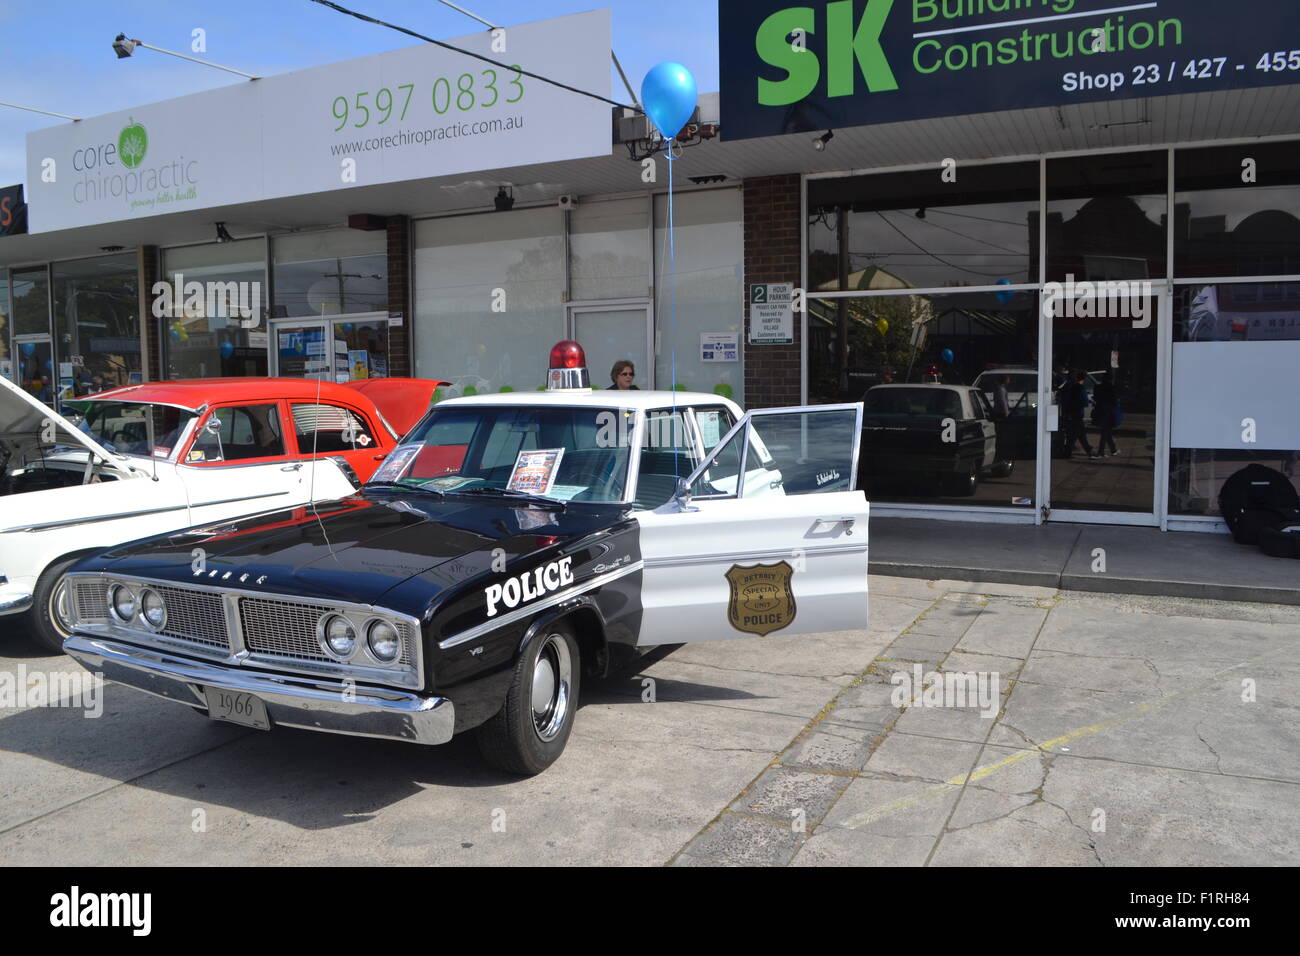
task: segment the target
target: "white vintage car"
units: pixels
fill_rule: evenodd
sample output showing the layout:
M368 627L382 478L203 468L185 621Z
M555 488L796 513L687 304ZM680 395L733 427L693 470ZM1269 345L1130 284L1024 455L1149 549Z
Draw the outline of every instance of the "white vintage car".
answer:
M114 390L74 402L85 414L78 423L70 421L0 376L0 621L27 614L29 631L46 648L57 653L69 631L66 596L57 584L64 571L83 555L121 543L196 525L348 495L371 474L400 436L388 420L402 421L403 431L424 412L436 381L386 379L388 404L362 388L307 380L253 379L153 383Z

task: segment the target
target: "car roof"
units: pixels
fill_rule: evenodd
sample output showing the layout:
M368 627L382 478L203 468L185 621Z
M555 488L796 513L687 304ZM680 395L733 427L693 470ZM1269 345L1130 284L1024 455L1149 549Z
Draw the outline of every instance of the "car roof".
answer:
M327 399L366 407L372 404L358 389L346 385L321 380L283 377L233 377L183 380L169 380L126 386L95 394L79 397L76 401L119 401L164 404L194 410L203 406L236 401L271 401L282 399Z
M447 399L439 403L439 407L450 405L574 405L606 408L651 409L674 405L684 406L725 405L739 415L743 413L739 406L732 400L716 394L667 390L558 389L542 391L497 393Z
M915 383L894 383L875 385L867 390L871 391L893 389L913 389L917 388L934 389L947 389L951 390L972 388L972 386L950 383L919 382Z

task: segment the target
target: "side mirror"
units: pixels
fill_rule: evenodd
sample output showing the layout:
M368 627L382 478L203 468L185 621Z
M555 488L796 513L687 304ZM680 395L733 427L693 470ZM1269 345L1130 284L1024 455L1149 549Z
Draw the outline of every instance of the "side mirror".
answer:
M223 423L218 417L213 416L205 423L204 430L209 434L215 436L219 436Z
M690 486L686 478L679 477L677 481L676 490L674 500L680 511L694 511L699 510L691 506L691 493Z

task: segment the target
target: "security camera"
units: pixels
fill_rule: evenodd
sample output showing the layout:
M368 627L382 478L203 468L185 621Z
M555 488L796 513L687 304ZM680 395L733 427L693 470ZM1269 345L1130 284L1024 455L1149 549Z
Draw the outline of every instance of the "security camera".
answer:
M558 197L558 204L561 209L572 209L578 204L578 196L571 194L565 194Z

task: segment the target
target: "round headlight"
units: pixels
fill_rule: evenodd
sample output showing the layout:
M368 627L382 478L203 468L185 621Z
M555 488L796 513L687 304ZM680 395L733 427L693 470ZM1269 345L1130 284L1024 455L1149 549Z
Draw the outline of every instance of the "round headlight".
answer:
M396 660L400 653L401 647L401 639L396 629L389 622L378 620L370 623L367 630L367 641L370 651L376 659L384 663L390 663Z
M122 585L115 585L110 591L110 605L115 618L124 623L130 623L134 618L136 610L136 597L129 587Z
M141 614L147 625L156 630L160 630L166 625L167 613L163 599L159 593L148 588L142 593L140 598Z
M335 615L326 622L325 629L326 642L330 650L339 657L349 657L356 650L357 640L356 630L350 622L341 616Z

